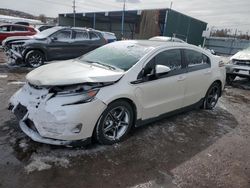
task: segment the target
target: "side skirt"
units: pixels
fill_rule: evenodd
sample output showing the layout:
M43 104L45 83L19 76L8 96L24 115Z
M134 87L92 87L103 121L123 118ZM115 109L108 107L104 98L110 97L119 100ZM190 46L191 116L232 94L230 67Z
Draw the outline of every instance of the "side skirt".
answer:
M164 114L160 115L156 117L144 120L140 119L137 120L135 126L136 127L138 127L149 124L150 123L156 122L156 121L167 118L167 117L171 117L171 116L179 114L185 112L195 109L199 109L203 104L204 98L201 99L201 100L196 103L192 105L181 108Z

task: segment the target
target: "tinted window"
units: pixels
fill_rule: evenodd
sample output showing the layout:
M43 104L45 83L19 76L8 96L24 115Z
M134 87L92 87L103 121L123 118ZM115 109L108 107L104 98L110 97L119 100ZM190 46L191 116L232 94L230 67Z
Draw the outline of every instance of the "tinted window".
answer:
M167 66L172 70L166 75L163 76L172 76L180 74L186 71L183 69L182 68L182 58L181 51L177 49L175 50L169 50L162 52L157 55L151 60L150 60L144 68L144 70L139 74L138 78L146 77L151 76L153 80L154 78L155 80L155 66L158 65L162 65ZM150 81L150 78L149 79Z
M10 31L10 27L8 26L1 26L0 28L0 32L6 32Z
M11 29L11 31L28 31L28 29L24 27L18 26L12 26Z
M91 32L90 35L90 39L95 40L96 40L100 39L98 35L94 33Z
M54 34L53 37L57 38L58 41L70 40L71 38L71 31L69 30L64 30L60 31Z
M155 63L159 65L163 65L167 66L172 70L178 70L182 68L181 59L181 51L179 50L167 50L169 51L165 51L158 54L155 58Z
M188 67L191 67L203 65L206 64L204 65L209 65L210 63L210 62L209 58L205 55L199 52L191 50L185 50L186 58L187 64L188 62Z
M75 31L75 39L78 40L84 40L89 39L88 34L86 31Z

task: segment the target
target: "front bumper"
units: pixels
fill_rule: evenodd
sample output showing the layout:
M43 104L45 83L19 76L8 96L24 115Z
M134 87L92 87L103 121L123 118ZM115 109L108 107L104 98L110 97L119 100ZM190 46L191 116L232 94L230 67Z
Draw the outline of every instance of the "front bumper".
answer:
M86 138L82 140L71 141L59 140L58 140L47 138L42 137L38 132L28 127L28 125L24 122L26 121L20 121L19 124L22 131L34 141L46 144L56 145L59 146L81 146L89 144L91 141L91 136L90 138Z
M93 100L92 102L74 105L70 105L64 106L65 104L73 102L74 100L78 100L80 96L62 97L53 97L44 90L39 90L33 89L27 84L17 92L10 100L11 111L15 114L20 121L20 126L24 133L28 135L32 140L43 143L55 145L73 145L70 143L81 141L85 141L91 137L95 126L99 118L106 107L106 105L101 101L97 99ZM75 131L78 125L82 125L78 130L80 131ZM33 127L29 125L28 121L33 123Z
M236 76L249 78L250 76L250 66L236 65L230 64L226 66L226 71L227 75L234 75Z

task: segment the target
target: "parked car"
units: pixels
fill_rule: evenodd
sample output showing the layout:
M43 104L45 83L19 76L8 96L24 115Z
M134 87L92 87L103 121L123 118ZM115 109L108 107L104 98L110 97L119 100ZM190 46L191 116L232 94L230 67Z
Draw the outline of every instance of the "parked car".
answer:
M158 36L156 36L151 38L148 40L155 41L164 41L169 42L167 41L176 42L186 43L184 41L178 38L172 37Z
M132 127L136 127L157 119L195 107L199 107L207 109L213 109L222 93L225 83L226 73L220 58L200 48L184 43L166 43L147 40L143 41L121 41L108 44L76 59L45 65L30 72L26 77L27 83L11 97L9 109L15 114L20 121L20 127L33 141L57 145L73 145L77 143L90 141L93 136L100 144L113 144L125 139Z
M2 41L6 39L7 37L16 36L27 36L34 35L38 32L32 27L23 25L13 24L4 24L6 25L1 25L0 28L0 44L2 44Z
M56 26L50 25L41 25L36 28L41 32L45 30Z
M38 67L44 64L45 61L60 60L65 60L75 58L80 56L101 46L107 43L102 34L102 32L96 30L83 28L54 27L49 29L48 29L41 32L29 39L20 40L20 39L15 40L11 39L12 41L8 43L8 39L5 41L3 43L4 48L7 48L6 55L16 63L19 64L23 64L33 67Z
M110 32L102 32L103 37L106 39L107 43L109 43L117 41L117 38L115 34Z
M237 53L230 58L230 60L229 64L226 65L227 75L226 79L228 84L231 84L237 76L239 77L246 78L250 78L250 48L243 50Z

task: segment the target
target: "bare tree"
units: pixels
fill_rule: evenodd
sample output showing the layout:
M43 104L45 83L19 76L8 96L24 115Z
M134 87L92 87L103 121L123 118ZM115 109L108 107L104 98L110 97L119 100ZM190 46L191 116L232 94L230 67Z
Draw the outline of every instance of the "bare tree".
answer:
M40 14L38 17L38 18L41 22L46 23L47 20L45 15L44 14Z

